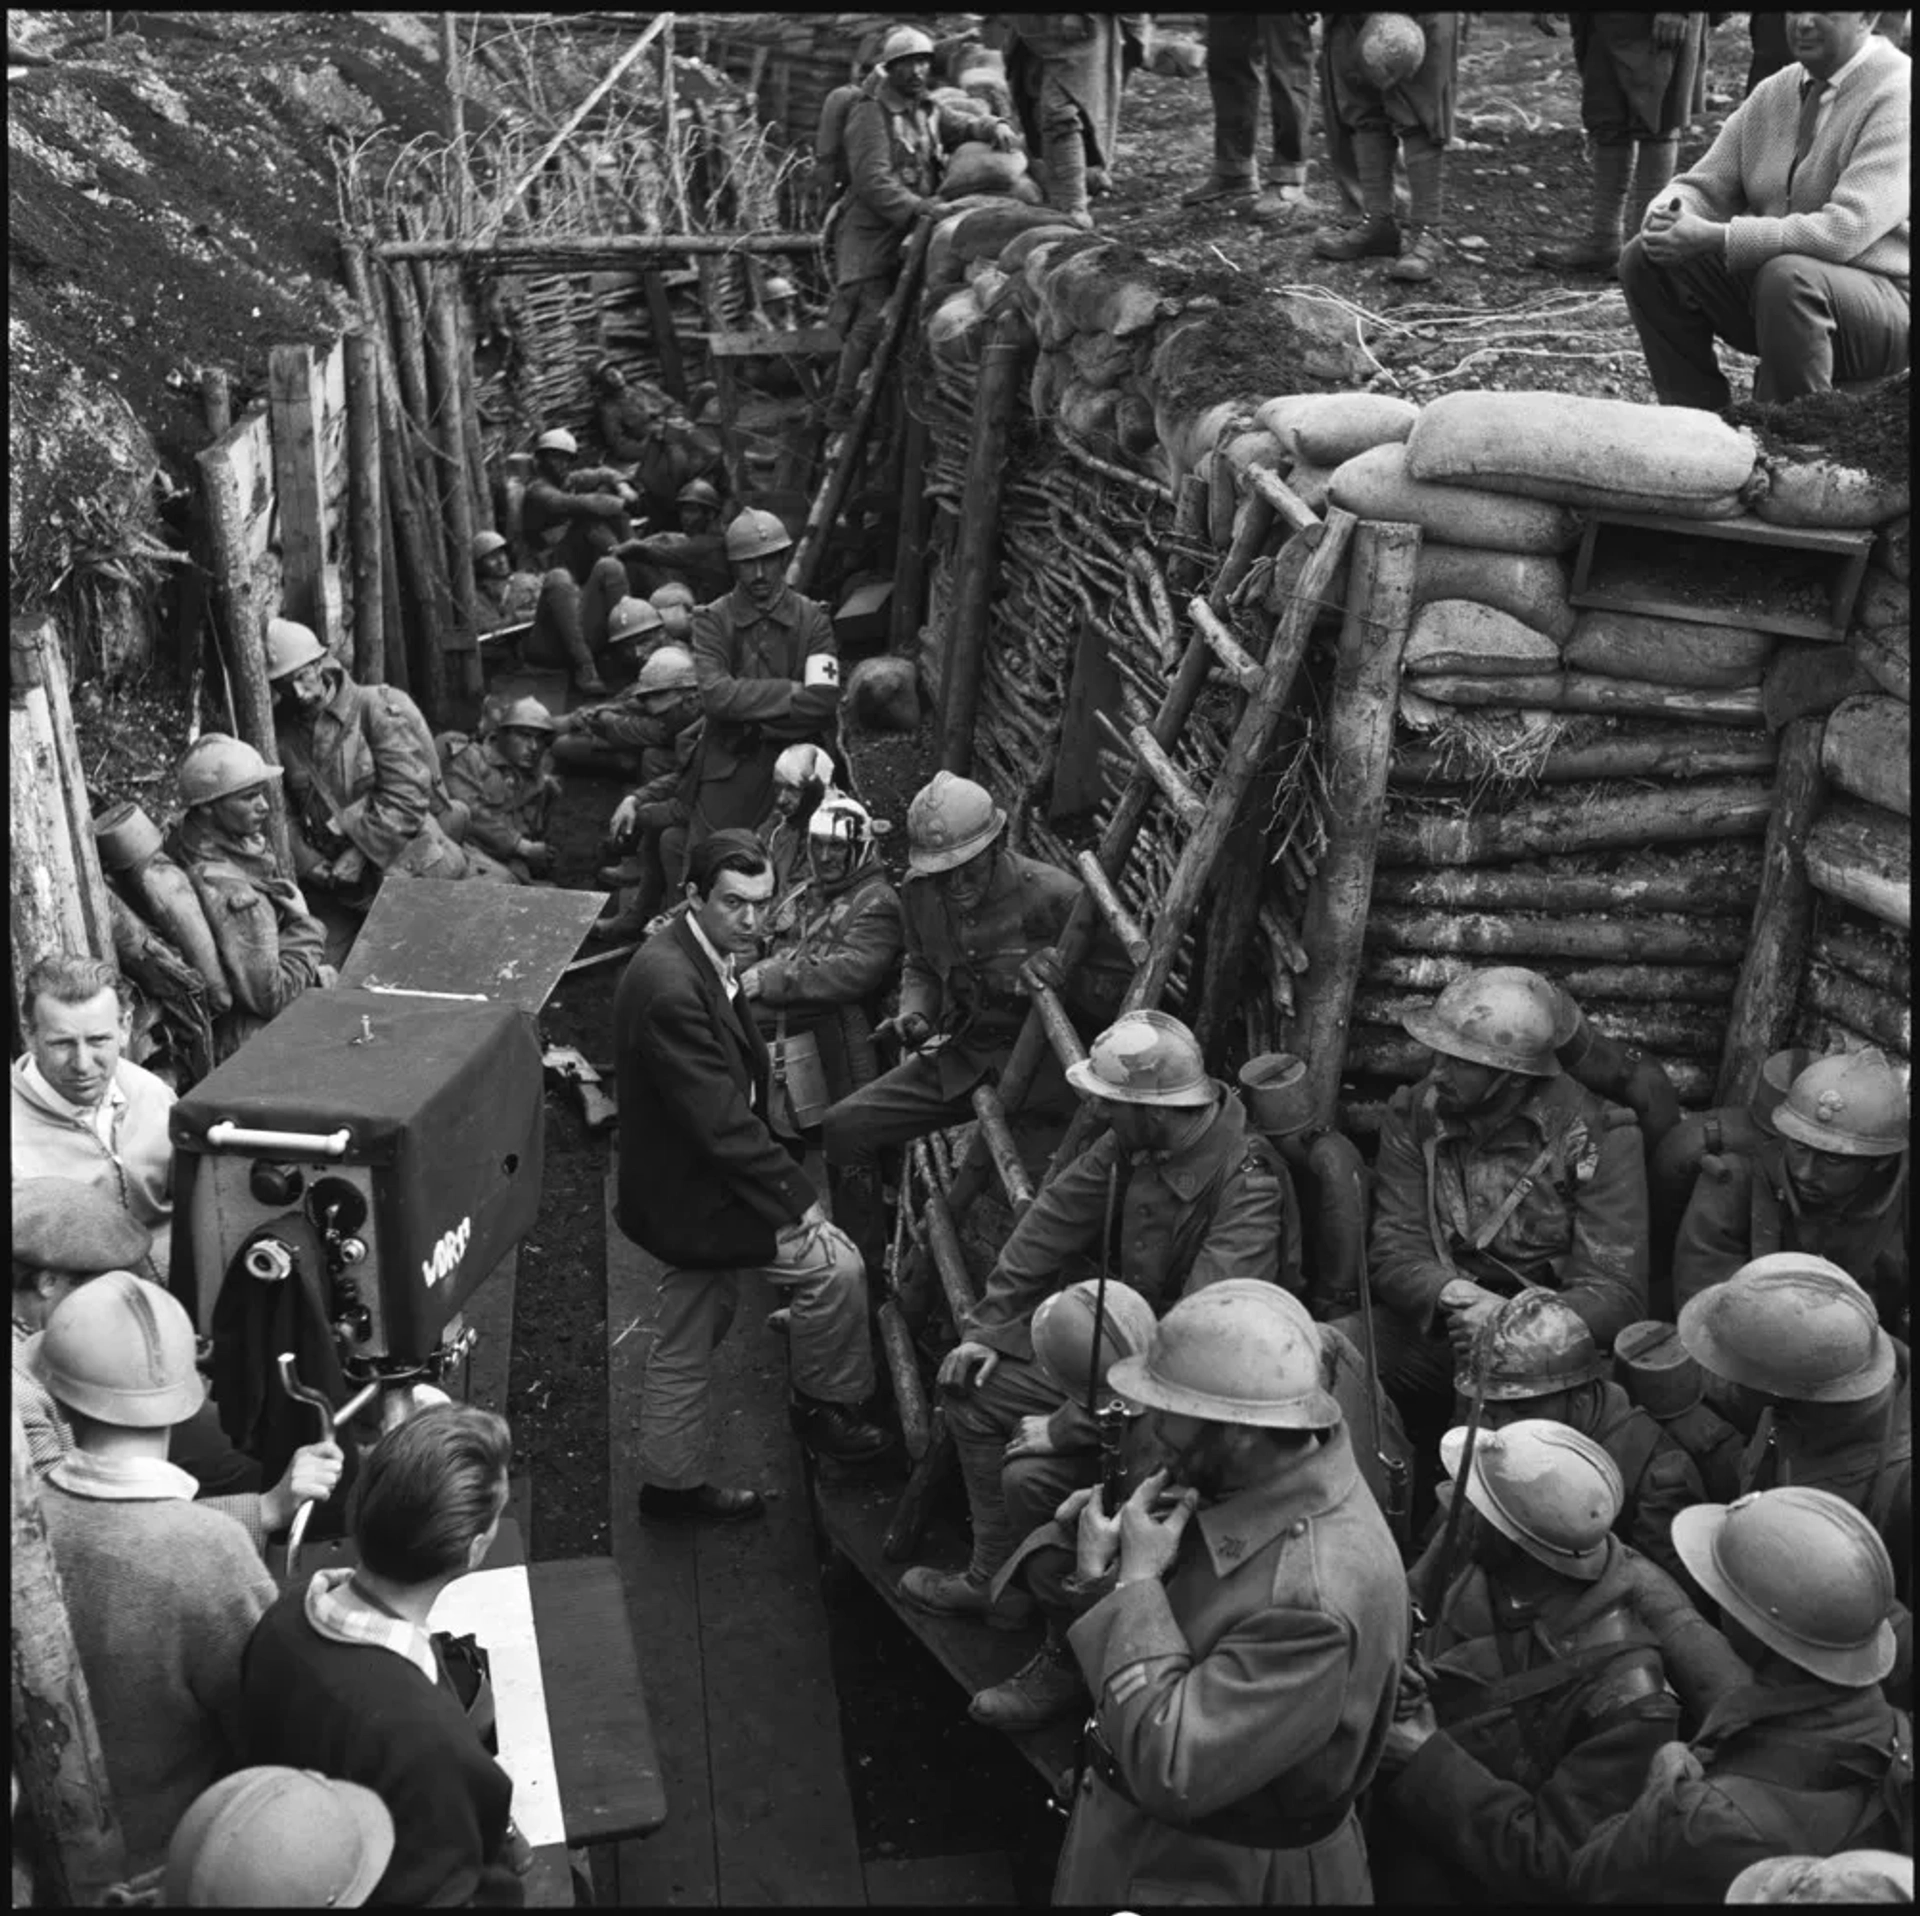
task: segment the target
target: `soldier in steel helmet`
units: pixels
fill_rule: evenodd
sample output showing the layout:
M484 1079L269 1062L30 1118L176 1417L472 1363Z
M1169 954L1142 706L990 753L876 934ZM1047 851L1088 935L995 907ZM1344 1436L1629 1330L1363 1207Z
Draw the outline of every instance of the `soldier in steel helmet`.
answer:
M1912 1515L1910 1360L1906 1348L1876 1323L1870 1299L1846 1273L1825 1260L1798 1253L1777 1253L1754 1261L1689 1302L1680 1314L1679 1339L1707 1374L1714 1404L1749 1437L1736 1484L1742 1494L1790 1483L1824 1489L1860 1511L1885 1542L1893 1568L1901 1655L1895 1681L1904 1696L1911 1681Z
M793 537L774 513L749 508L728 526L724 543L734 582L732 591L695 611L691 648L707 721L699 752L689 847L719 829L761 830L773 808L776 762L789 744L835 746L840 692L837 644L826 608L785 583Z
M691 589L701 604L723 596L729 589L730 577L723 529L720 524L722 501L719 491L705 478L692 478L680 487L673 504L678 520L677 529L646 534L637 541L629 564L638 589L650 593L665 584L680 583Z
M1553 1291L1583 1319L1603 1354L1620 1328L1646 1316L1648 1213L1643 1146L1636 1128L1610 1125L1600 1100L1565 1074L1555 1056L1558 1007L1552 986L1531 972L1503 967L1496 976L1472 972L1449 985L1432 1007L1408 1014L1405 1029L1434 1054L1428 1076L1394 1094L1383 1126L1375 1174L1370 1253L1382 1378L1401 1403L1416 1442L1429 1442L1451 1406L1453 1375L1484 1322L1518 1291L1533 1285Z
M796 834L805 852L775 897L762 955L741 972L741 990L763 1035L771 1038L810 1032L815 1037L828 1097L842 1097L875 1074L871 1014L898 964L903 938L900 901L881 860L874 821L858 800L830 789L812 807ZM770 848L779 875L780 851Z
M1004 152L1017 144L1013 130L991 113L966 110L930 95L934 42L916 27L892 28L882 44L873 83L855 93L844 121L843 139L849 180L846 207L835 232L833 321L841 330L843 347L825 417L830 432L850 424L859 379L879 341L885 305L901 266L904 237L918 215L940 212L943 203L935 198L947 152L964 141L985 140Z
M607 645L610 658L618 661L633 676L623 691L608 699L556 715L552 758L556 767L565 772L632 780L642 772L642 756L649 749L671 741L656 710L658 684L644 691L639 681L647 663L667 642L664 621L648 599L628 594L617 601L607 619ZM692 689L690 654L686 655L687 689Z
M548 840L550 814L560 783L544 763L556 732L553 717L541 700L525 695L508 703L487 735L469 740L447 759L445 773L448 792L469 811L467 841L497 860L521 883L550 877L555 861Z
M599 675L599 659L610 643L609 622L613 609L629 591L626 566L610 553L593 561L583 585L565 565L552 565L540 574L513 569L507 540L496 531L475 533L471 547L480 634L500 634L499 662L572 671L575 688L590 697L603 695L608 688Z
M908 809L908 871L902 895L906 950L898 1012L887 1023L907 1054L900 1064L828 1110L822 1140L835 1181L835 1210L877 1269L888 1239L879 1196L879 1152L971 1116L972 1089L1001 1071L1030 1006L1025 979L1058 987L1063 983L1053 948L1083 887L1078 879L1052 865L1012 852L1002 843L1007 816L981 785L942 770L915 796ZM1132 974L1124 952L1103 925L1083 965L1066 985L1067 1008L1095 1029L1111 1020ZM1067 1089L1049 1050L1028 1103L1063 1102Z
M196 1369L194 1328L183 1306L159 1285L112 1270L76 1288L54 1308L30 1358L36 1377L72 1423L75 1447L50 1468L38 1498L97 1725L132 1876L158 1866L176 1823L201 1790L237 1763L242 1655L255 1624L275 1600L276 1586L247 1530L230 1515L194 1501L197 1481L168 1461L172 1429L202 1408L208 1388ZM329 1496L341 1473L341 1452L319 1445L294 1489L305 1497Z
M1674 1256L1674 1291L1679 1306L1753 1259L1777 1252L1806 1252L1839 1265L1873 1296L1883 1324L1897 1336L1904 1336L1909 1320L1909 1231L1908 1154L1910 1095L1908 1074L1872 1049L1830 1054L1807 1064L1769 1115L1772 1137L1763 1137L1749 1150L1705 1159L1680 1226Z
M1029 1616L1033 1602L1016 1587L995 1592L995 1581L1022 1538L1047 1519L1068 1491L1091 1480L1097 1469L1098 1439L1081 1391L1064 1390L1054 1369L1038 1361L1034 1316L1073 1268L1102 1265L1148 1304L1150 1322L1178 1300L1225 1278L1254 1278L1301 1288L1300 1221L1290 1180L1273 1147L1249 1128L1243 1105L1209 1074L1191 1031L1164 1012L1128 1012L1096 1039L1087 1059L1069 1068L1068 1083L1108 1120L1108 1128L1035 1197L1000 1250L982 1296L939 1369L972 1519L972 1556L963 1573L916 1566L902 1576L901 1594L921 1608L1007 1625ZM1064 1640L1073 1609L1059 1591L1072 1557L1058 1551L1059 1562L1029 1557L1020 1570L1049 1620L1048 1644L1020 1673L973 1699L975 1718L1006 1727L1030 1727L1076 1704L1082 1691Z
M535 478L526 486L521 505L521 533L535 562L543 568L560 565L584 586L598 560L608 557L620 558L634 546L635 530L629 514L640 503L637 490L610 468L579 468L579 441L565 428L551 428L540 433L534 445Z
M188 748L176 766L175 781L184 810L168 850L188 876L204 910L234 1001L214 1022L214 1062L222 1061L312 985L332 985L338 973L324 961L327 930L310 911L295 881L282 869L266 830L271 808L268 788L284 776L247 743L219 733L205 733Z
M1719 1605L1724 1635L1750 1667L1750 1681L1722 1693L1693 1737L1661 1748L1633 1805L1597 1827L1573 1855L1567 1874L1567 1902L1715 1902L1751 1863L1782 1854L1826 1856L1864 1845L1911 1851L1913 1747L1911 1719L1886 1701L1879 1687L1894 1663L1893 1576L1884 1545L1857 1510L1828 1492L1793 1485L1744 1496L1729 1506L1699 1505L1676 1520L1675 1541L1691 1573Z
M1396 1704L1409 1631L1406 1583L1386 1520L1361 1480L1339 1406L1323 1386L1322 1349L1304 1305L1275 1283L1225 1279L1178 1301L1159 1322L1146 1352L1113 1365L1109 1385L1143 1413L1141 1443L1154 1467L1114 1514L1106 1514L1098 1486L1075 1491L1058 1514L1075 1528L1077 1618L1067 1639L1095 1701L1081 1776L1055 1882L1056 1902L1113 1904L1197 1900L1268 1906L1372 1900L1367 1852L1353 1804L1372 1780Z
M278 617L267 622L266 673L276 701L276 742L285 780L296 877L303 888L317 888L363 916L385 871L441 880L508 879L506 871L478 848L462 847L467 815L447 792L433 735L410 696L390 685L361 686L329 655L309 627Z
M1687 1631L1686 1650L1719 1687L1744 1680L1744 1669L1669 1578L1619 1539L1624 1487L1613 1460L1599 1444L1551 1418L1525 1417L1478 1434L1464 1487L1459 1480L1467 1432L1456 1428L1442 1441L1442 1463L1474 1514L1472 1559L1434 1603L1435 1623L1423 1646L1430 1660L1389 1731L1375 1811L1379 1876L1403 1900L1564 1901L1572 1852L1598 1824L1634 1802L1655 1752L1678 1733L1682 1709L1663 1654L1662 1634Z
M1707 1498L1701 1475L1688 1452L1614 1382L1585 1322L1564 1301L1544 1290L1529 1290L1501 1305L1490 1319L1479 1355L1478 1377L1463 1363L1454 1380L1460 1397L1484 1396L1484 1426L1493 1430L1518 1420L1549 1420L1589 1439L1607 1453L1623 1484L1614 1527L1619 1538L1670 1575L1685 1577L1669 1535L1674 1515ZM1423 1589L1422 1562L1408 1573L1416 1589Z

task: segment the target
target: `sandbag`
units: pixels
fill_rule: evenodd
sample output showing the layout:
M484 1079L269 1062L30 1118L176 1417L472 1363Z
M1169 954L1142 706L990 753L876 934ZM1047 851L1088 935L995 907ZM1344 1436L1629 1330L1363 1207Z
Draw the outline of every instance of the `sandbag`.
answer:
M1407 445L1388 442L1357 455L1336 468L1328 492L1334 503L1360 518L1417 523L1428 536L1449 544L1520 553L1559 553L1570 549L1579 535L1579 522L1572 511L1557 504L1454 483L1444 485L1422 482L1409 476Z
M1012 241L1033 231L1059 225L1059 215L1051 209L1000 199L961 213L951 243L963 261L987 257L998 258ZM1078 229L1064 228L1059 236L1064 237ZM934 237L946 226L944 220Z
M1158 436L1151 404L1138 391L1124 390L1119 393L1115 412L1114 427L1123 450L1130 459L1137 460L1150 453L1161 460Z
M1492 606L1466 599L1445 599L1423 605L1416 612L1404 656L1404 672L1413 678L1450 673L1519 677L1559 671L1561 653L1553 639Z
M925 330L929 350L938 358L952 365L978 366L986 323L972 287L964 286L946 296L927 323Z
M967 259L957 249L958 236L969 214L963 212L950 215L936 223L929 241L924 271L924 283L927 296L931 299L959 283Z
M1331 468L1377 445L1406 441L1421 411L1410 401L1381 393L1292 394L1267 401L1256 413L1259 424L1277 436L1290 459Z
M1752 506L1756 516L1773 524L1843 529L1864 529L1879 525L1910 508L1910 487L1905 480L1880 480L1862 469L1821 458L1786 458L1764 455L1761 463L1767 484Z
M1910 512L1904 511L1880 528L1872 549L1872 562L1903 584L1910 579Z
M1704 689L1736 688L1760 684L1776 643L1771 635L1745 629L1633 614L1601 607L1578 611L1573 634L1563 649L1567 666L1607 676Z
M1126 254L1119 247L1109 244L1072 253L1063 260L1055 254L1040 282L1040 311L1044 321L1062 336L1085 332L1129 339L1151 328L1161 316L1161 302L1156 289L1136 272L1125 267Z
M1564 646L1574 633L1576 613L1567 600L1568 576L1561 560L1549 554L1525 554L1425 542L1418 557L1414 593L1414 605L1448 599L1470 600L1495 607Z
M1113 387L1135 369L1135 356L1126 343L1106 333L1075 334L1065 346L1077 379L1089 386L1102 389Z
M1910 700L1910 635L1906 628L1887 627L1879 630L1855 633L1848 640L1846 648L1879 691L1905 702Z
M1309 509L1318 514L1324 514L1334 473L1333 468L1296 462L1285 475L1287 484Z
M1844 699L1827 719L1822 742L1821 766L1832 782L1855 797L1905 818L1911 818L1911 744L1910 706L1898 699L1880 694L1862 694Z
M1047 218L1016 231L1000 248L998 259L1002 269L1011 274L1021 274L1030 255L1039 247L1060 241L1084 237L1082 230L1061 221L1051 209L1010 208L1006 212L1017 211L1030 218L1036 213L1048 213ZM984 212L999 212L1004 209L980 209Z
M1062 428L1077 442L1100 457L1112 460L1118 458L1120 447L1114 424L1119 395L1111 389L1095 389L1075 380L1068 383L1056 403L1056 414Z
M1786 641L1777 646L1763 679L1763 715L1769 730L1778 730L1794 719L1829 713L1848 697L1875 689L1874 681L1858 658L1847 647L1826 642Z
M982 259L971 264L967 269L966 283L972 288L975 301L984 316L993 316L1010 277L990 259Z
M1437 483L1464 483L1569 505L1655 511L1685 502L1715 506L1740 494L1755 474L1759 448L1753 435L1706 411L1552 392L1457 391L1426 405L1407 441L1407 472L1415 479Z
M1023 198L1017 191L1027 181L1028 165L1026 154L1017 151L1001 152L984 142L965 142L954 151L936 196L947 201L975 194L1008 194ZM1033 189L1034 200L1039 199L1037 188Z
M1156 432L1177 486L1179 478L1198 469L1219 442L1233 433L1248 418L1244 407L1237 401L1221 401L1196 414L1174 415L1161 405L1155 407Z
M1262 428L1237 433L1223 443L1221 450L1238 479L1243 480L1250 469L1257 466L1276 472L1284 468L1285 458L1276 436Z
M1852 623L1863 628L1910 627L1910 586L1875 568L1868 567Z
M1042 351L1037 356L1029 384L1029 408L1037 419L1049 419L1056 411L1059 397L1074 376L1070 357L1063 351Z

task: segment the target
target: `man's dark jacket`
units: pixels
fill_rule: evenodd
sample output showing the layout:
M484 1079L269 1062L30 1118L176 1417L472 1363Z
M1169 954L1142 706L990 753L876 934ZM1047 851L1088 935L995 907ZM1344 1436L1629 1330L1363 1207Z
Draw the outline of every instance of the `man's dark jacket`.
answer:
M732 1002L685 915L648 940L629 965L616 993L614 1011L615 1069L620 1118L617 1222L628 1237L669 1264L699 1269L771 1263L779 1230L798 1222L817 1194L766 1124L770 1058L743 1000Z

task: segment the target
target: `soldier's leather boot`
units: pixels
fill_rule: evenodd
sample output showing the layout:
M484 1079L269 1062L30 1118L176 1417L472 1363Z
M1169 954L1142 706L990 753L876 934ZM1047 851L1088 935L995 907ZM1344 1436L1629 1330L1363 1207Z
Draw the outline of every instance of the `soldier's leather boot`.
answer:
M1034 1601L1022 1590L1008 1588L997 1603L990 1596L990 1579L977 1579L968 1572L939 1571L929 1566L913 1566L903 1573L898 1587L902 1596L915 1607L940 1615L977 1618L993 1628L1010 1631L1024 1627L1033 1619Z
M808 1397L796 1392L789 1413L791 1426L805 1445L818 1456L846 1463L864 1463L879 1457L891 1447L893 1439L883 1427L864 1421L855 1408Z
M1090 1697L1076 1659L1064 1640L1050 1636L1046 1644L1019 1670L1003 1682L977 1692L969 1703L969 1715L976 1721L997 1729L1018 1731L1037 1728L1088 1707Z
M1400 227L1391 214L1372 214L1361 221L1336 229L1324 229L1314 235L1311 248L1316 257L1336 261L1349 261L1362 258L1395 256L1400 250Z

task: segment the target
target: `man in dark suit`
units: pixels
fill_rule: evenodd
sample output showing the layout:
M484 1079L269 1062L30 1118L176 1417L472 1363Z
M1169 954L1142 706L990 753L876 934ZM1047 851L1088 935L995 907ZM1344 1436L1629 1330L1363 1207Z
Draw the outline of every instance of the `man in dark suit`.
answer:
M643 1516L739 1519L761 1513L757 1492L708 1483L711 1356L735 1315L741 1272L757 1269L788 1294L794 1428L812 1450L845 1461L865 1461L888 1447L888 1434L858 1414L874 1387L864 1264L849 1238L829 1222L809 1182L766 1124L771 1061L735 977L736 959L752 954L776 881L766 852L752 832L730 828L709 836L691 855L686 893L690 909L646 942L620 981L614 1007L616 1073L620 1110L617 1220L623 1233L664 1262L658 1329L642 1383L640 1508Z

